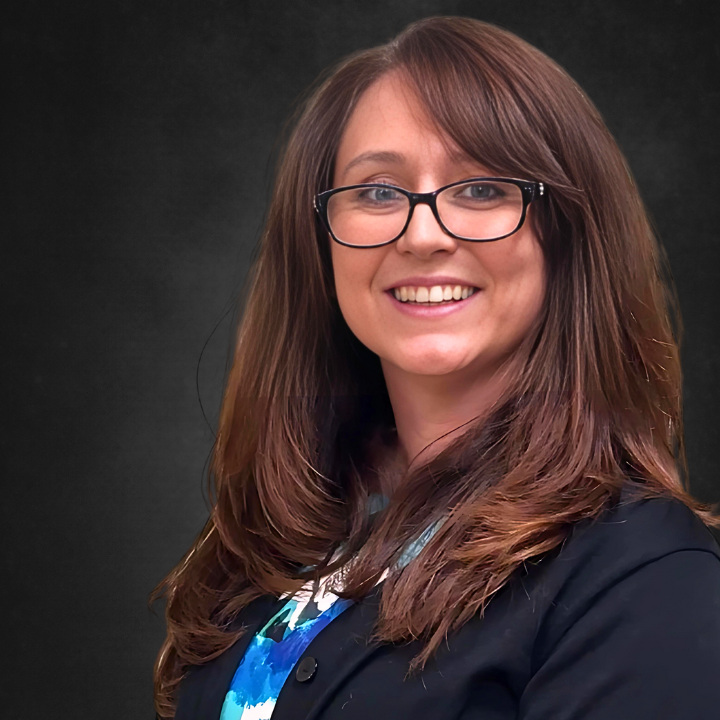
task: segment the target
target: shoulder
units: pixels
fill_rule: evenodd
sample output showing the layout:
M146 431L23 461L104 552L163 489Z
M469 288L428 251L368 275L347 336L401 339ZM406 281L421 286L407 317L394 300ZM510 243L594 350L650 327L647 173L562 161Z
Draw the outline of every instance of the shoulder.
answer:
M536 607L542 608L543 620L540 640L551 644L591 610L601 607L609 614L626 613L631 606L650 607L659 594L667 595L668 587L681 588L685 597L705 598L704 605L720 603L720 547L707 527L687 505L673 498L638 498L625 490L617 503L596 518L578 523L561 546L527 569L521 581Z
M623 491L617 503L595 518L577 523L558 555L560 561L572 564L575 559L582 559L582 563L603 564L617 573L630 571L646 563L657 560L668 554L683 551L697 551L709 553L720 560L720 547L708 528L687 505L672 497L640 497L627 486Z
M552 553L553 560L547 564L547 571L556 577L556 582L563 585L581 583L587 594L617 581L625 575L671 554L682 552L702 552L720 563L720 547L708 528L687 505L672 497L639 497L626 487L615 505L607 509L597 517L577 523L561 547Z
M607 719L612 717L715 718L718 696L716 679L720 670L720 548L708 528L683 502L669 498L640 499L625 492L618 503L594 520L577 524L563 546L534 564L522 580L533 620L531 663L518 717L528 720L555 718Z

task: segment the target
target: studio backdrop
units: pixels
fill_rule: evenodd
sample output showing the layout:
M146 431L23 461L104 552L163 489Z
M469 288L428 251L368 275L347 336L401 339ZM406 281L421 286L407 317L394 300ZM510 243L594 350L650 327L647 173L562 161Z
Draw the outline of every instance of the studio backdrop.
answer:
M7 82L3 114L10 127L4 161L2 282L4 309L2 462L3 466L3 673L0 696L3 717L20 720L100 718L118 720L152 718L152 664L165 632L161 606L153 616L146 605L149 592L180 558L208 517L203 488L242 285L259 237L284 125L320 72L350 52L384 42L414 19L437 14L466 15L502 25L540 48L568 70L600 110L627 157L669 260L684 319L685 414L691 489L700 500L720 502L718 466L720 228L718 3L708 0L642 2L577 0L246 1L162 2L152 0L37 2L26 0L4 11L2 36Z

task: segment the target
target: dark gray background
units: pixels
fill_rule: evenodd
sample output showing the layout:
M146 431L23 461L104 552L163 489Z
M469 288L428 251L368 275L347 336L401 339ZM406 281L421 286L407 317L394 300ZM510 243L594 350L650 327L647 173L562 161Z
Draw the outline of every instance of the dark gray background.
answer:
M147 594L188 547L207 515L201 487L212 438L195 397L199 353L218 322L199 368L200 391L212 424L216 417L232 326L230 309L253 253L272 176L274 143L299 94L323 68L353 50L385 41L412 19L433 14L469 15L501 24L535 44L567 68L597 104L627 155L670 258L686 323L684 351L687 434L693 493L708 502L720 500L717 471L720 263L718 224L719 5L714 0L663 2L549 0L357 2L79 2L17 2L1 21L8 79L3 105L9 143L3 154L2 280L5 339L2 355L3 397L3 602L1 715L11 718L151 718L151 665L164 633L163 622L146 609Z

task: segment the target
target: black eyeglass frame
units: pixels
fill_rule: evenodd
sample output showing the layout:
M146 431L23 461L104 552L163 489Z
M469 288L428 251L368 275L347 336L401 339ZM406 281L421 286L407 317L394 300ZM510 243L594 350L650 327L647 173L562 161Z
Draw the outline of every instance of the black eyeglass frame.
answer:
M411 220L415 206L419 204L427 204L431 209L436 220L443 231L451 237L470 242L493 242L507 237L518 231L525 221L529 204L545 194L545 186L542 182L500 177L474 177L451 183L428 193L415 193L394 185L383 183L363 183L330 189L316 194L313 200L314 207L323 225L334 240L341 245L356 248L374 248L384 246L396 241L405 233ZM452 187L480 181L502 182L516 185L521 191L523 203L522 212L517 226L510 232L495 238L485 239L468 238L452 233L441 220L437 207L437 196L442 192ZM407 197L410 203L406 222L401 231L391 240L370 245L358 245L345 242L339 239L331 229L328 217L328 202L333 195L340 192L359 188L376 188L391 189Z

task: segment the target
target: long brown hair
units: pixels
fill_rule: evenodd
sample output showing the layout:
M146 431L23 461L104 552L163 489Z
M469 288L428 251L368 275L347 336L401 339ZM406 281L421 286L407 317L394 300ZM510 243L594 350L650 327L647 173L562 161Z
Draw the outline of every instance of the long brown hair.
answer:
M483 608L523 562L556 548L580 519L595 518L618 498L622 484L632 484L640 497L663 495L684 501L709 526L720 526L710 507L696 501L686 492L678 344L680 325L664 262L627 165L596 109L562 69L536 49L506 31L468 18L431 18L414 23L389 44L349 57L311 94L288 141L279 170L258 257L253 270L223 402L211 471L214 503L207 525L187 555L154 592L167 599L167 638L156 663L156 706L160 717L172 717L176 687L187 668L222 654L241 634L232 621L257 596L296 590L310 577L332 571L352 558L342 594L360 599L411 540L438 518L446 519L416 560L384 581L376 637L381 640L424 639L411 670L420 669L445 636ZM371 478L378 470L370 449L374 439L392 436L393 417L378 358L359 343L345 324L335 300L327 236L313 215L313 194L330 186L334 157L345 123L364 89L388 71L400 71L439 129L469 155L500 174L543 181L548 193L532 210L548 268L547 294L538 322L523 346L524 367L512 377L501 400L432 458L408 470L379 520L371 525L366 508Z

